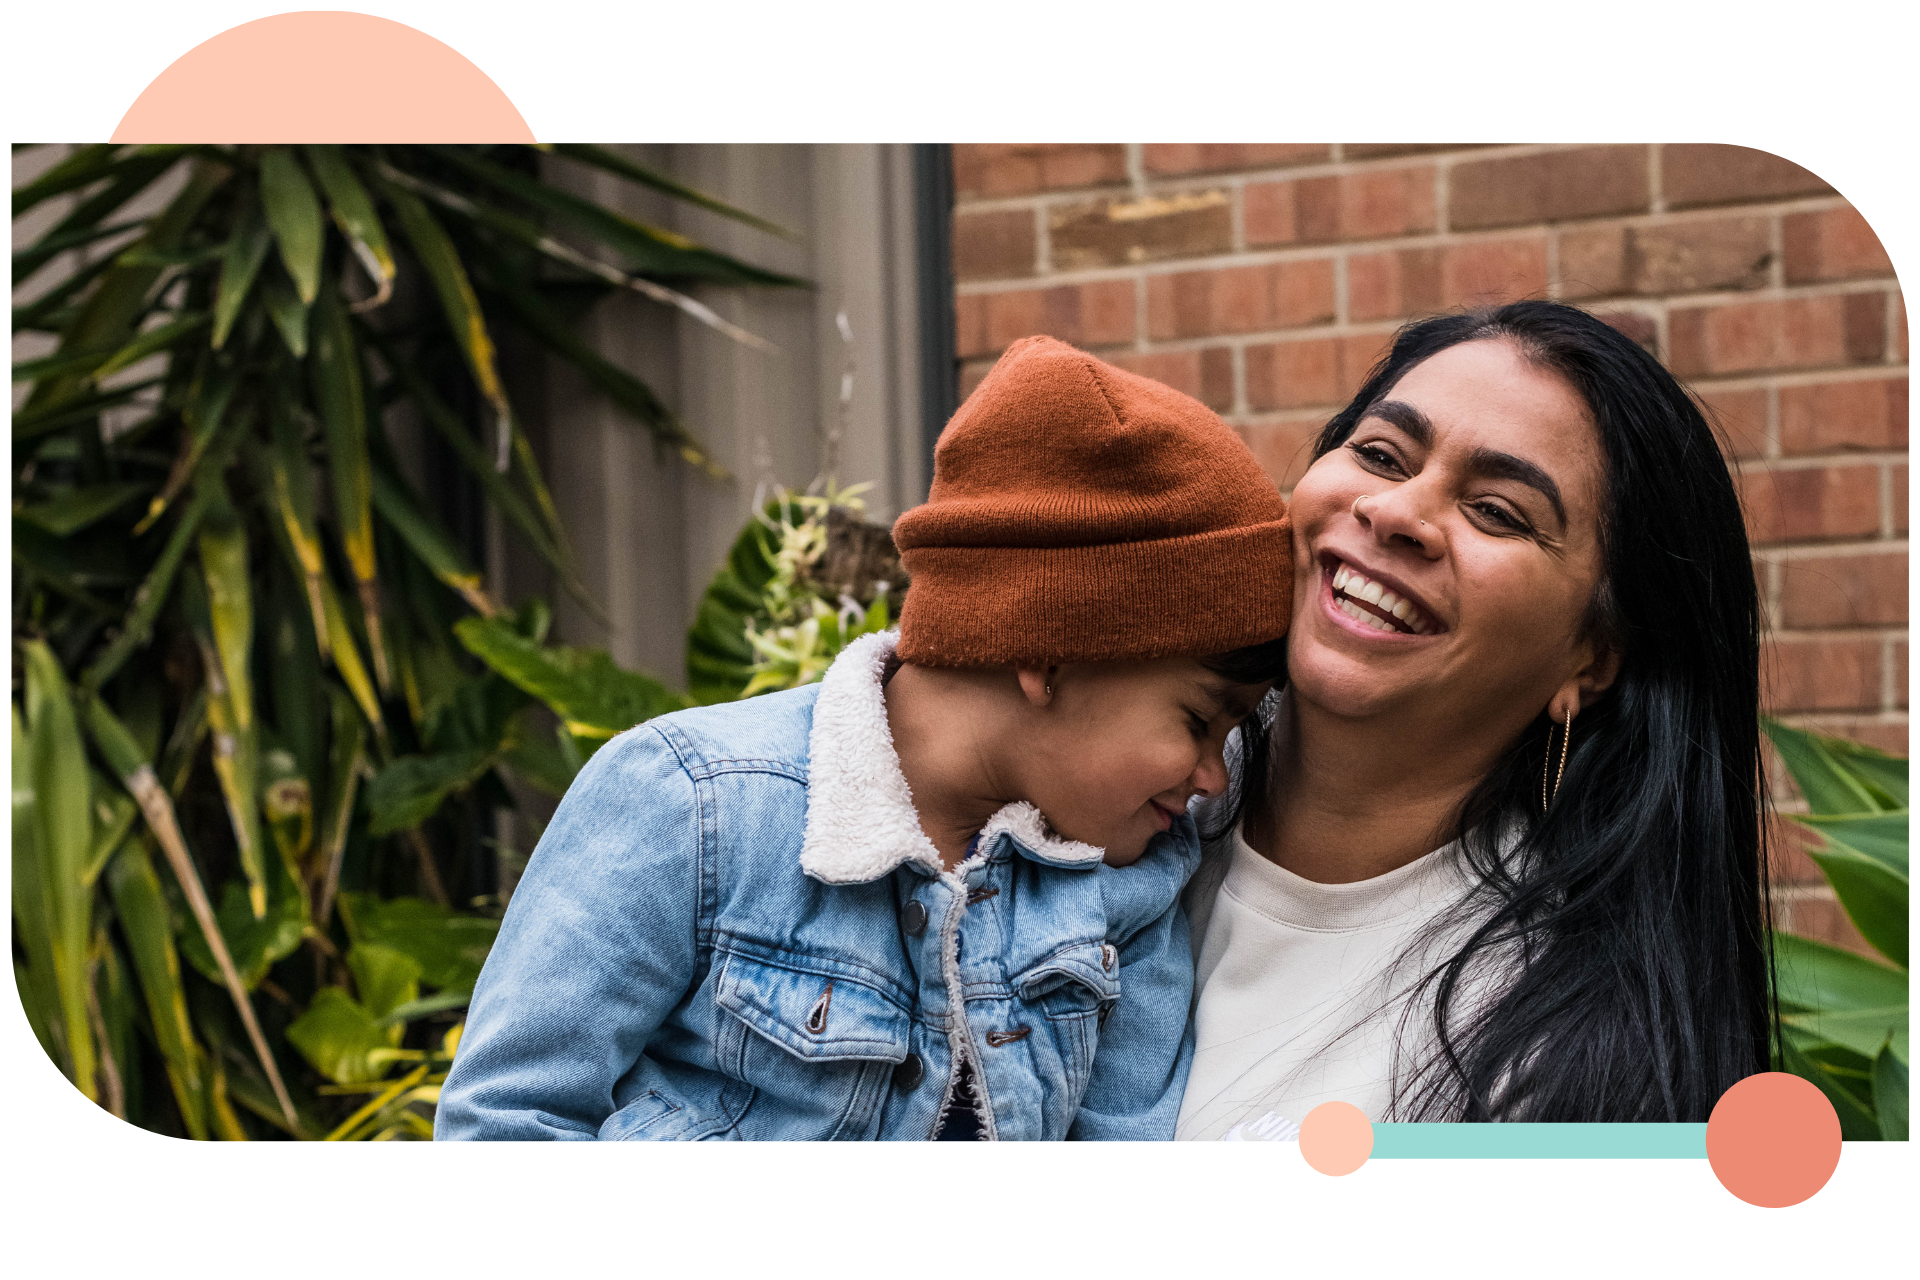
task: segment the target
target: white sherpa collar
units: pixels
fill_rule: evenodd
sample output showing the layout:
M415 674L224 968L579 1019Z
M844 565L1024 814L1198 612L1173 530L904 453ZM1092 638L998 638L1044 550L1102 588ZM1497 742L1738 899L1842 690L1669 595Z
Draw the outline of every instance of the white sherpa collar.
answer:
M814 709L809 748L808 803L801 856L802 871L823 883L865 883L884 876L906 862L916 861L937 876L943 870L937 849L922 830L893 744L882 688L882 675L898 636L893 631L858 638L844 649L824 676ZM994 814L982 831L978 848L985 851L1003 833L1039 862L1068 867L1097 865L1104 850L1052 835L1041 812L1026 802L1013 802Z

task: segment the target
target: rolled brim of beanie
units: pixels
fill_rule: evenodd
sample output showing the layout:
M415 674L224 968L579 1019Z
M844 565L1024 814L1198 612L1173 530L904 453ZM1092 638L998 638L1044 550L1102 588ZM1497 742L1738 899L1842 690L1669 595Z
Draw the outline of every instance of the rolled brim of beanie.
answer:
M911 581L901 616L898 656L921 666L1039 666L1082 661L1131 661L1180 655L1205 656L1277 639L1289 629L1292 589L1290 520L1282 520L1160 540L1053 547L918 547L902 553Z

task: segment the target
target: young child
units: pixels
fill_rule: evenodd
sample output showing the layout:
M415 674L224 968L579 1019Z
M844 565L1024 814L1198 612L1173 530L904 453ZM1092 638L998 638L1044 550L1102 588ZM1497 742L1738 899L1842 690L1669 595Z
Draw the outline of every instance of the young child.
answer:
M1189 1063L1190 948L1177 898L1200 853L1187 801L1228 787L1222 743L1281 672L1291 584L1289 527L1281 498L1234 433L1197 401L1041 336L1014 343L941 435L930 501L900 517L893 531L912 579L898 630L850 644L817 686L663 716L613 739L582 770L529 862L475 991L459 1054L440 1096L440 1138L671 1139L1170 1139Z

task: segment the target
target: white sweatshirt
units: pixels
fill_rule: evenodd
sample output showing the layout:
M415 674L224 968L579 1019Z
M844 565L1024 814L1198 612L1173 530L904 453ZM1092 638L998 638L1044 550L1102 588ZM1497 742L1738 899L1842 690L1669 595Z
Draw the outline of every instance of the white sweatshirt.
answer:
M1463 896L1467 887L1451 844L1378 878L1347 884L1320 884L1300 877L1259 855L1235 832L1223 872L1197 881L1189 897L1196 943L1196 1052L1176 1131L1177 1140L1218 1139L1234 1126L1273 1114L1296 1125L1315 1106L1330 1099L1351 1102L1373 1120L1384 1119L1391 1096L1394 1040L1398 1032L1416 1053L1432 1040L1430 1024L1418 1013L1401 1029L1408 975L1422 970L1394 964L1437 914ZM1421 953L1444 959L1450 948Z

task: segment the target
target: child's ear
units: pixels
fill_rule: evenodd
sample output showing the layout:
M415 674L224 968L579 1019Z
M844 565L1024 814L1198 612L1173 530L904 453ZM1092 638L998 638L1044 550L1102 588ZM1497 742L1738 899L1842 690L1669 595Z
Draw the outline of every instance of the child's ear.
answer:
M1049 705L1053 697L1053 684L1058 668L1050 666L1043 668L1017 667L1016 672L1023 693L1031 705L1041 708Z

